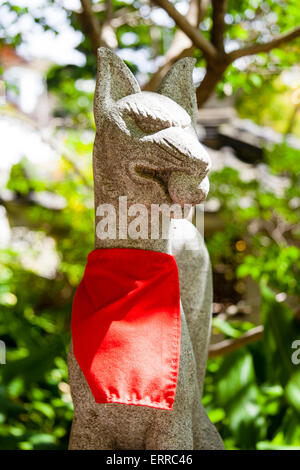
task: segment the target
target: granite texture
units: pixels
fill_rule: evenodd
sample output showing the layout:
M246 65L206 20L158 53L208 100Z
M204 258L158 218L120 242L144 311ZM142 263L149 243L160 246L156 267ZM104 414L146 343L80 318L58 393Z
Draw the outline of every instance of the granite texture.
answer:
M195 131L196 101L192 78L194 59L187 58L179 61L172 66L156 93L142 92L132 73L118 57L105 47L98 50L98 72L94 103L96 130L93 158L95 209L101 204L113 204L118 213L119 196L127 196L128 208L131 204L140 203L150 210L150 204L197 204L204 200L209 189L207 176L210 166L209 156L199 142ZM114 404L96 404L88 385L74 356L71 343L69 354L69 377L75 410L69 445L69 449L167 449L223 449L221 437L209 420L201 403L201 398L210 333L212 295L210 261L202 236L188 220L162 216L170 236L166 239L162 236L158 239L110 239L100 240L95 232L95 248L129 247L175 254L179 272L181 296L181 313L182 325L180 367L174 409L169 411L138 406Z

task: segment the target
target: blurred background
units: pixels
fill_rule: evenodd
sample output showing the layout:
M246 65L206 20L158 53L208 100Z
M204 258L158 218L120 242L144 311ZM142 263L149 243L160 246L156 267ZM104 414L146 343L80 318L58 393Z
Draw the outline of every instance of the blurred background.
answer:
M205 237L212 261L214 282L213 327L203 402L210 418L220 431L227 449L300 449L300 305L299 301L300 235L299 218L300 196L300 11L298 0L211 0L101 0L30 0L0 1L0 339L6 344L6 364L0 364L0 449L66 449L73 412L67 374L66 356L70 337L70 319L73 295L82 276L87 254L93 249L94 223L93 211L92 148L95 131L92 113L92 103L96 71L96 48L104 44L123 58L145 90L154 90L172 63L181 57L192 56L197 59L194 78L199 108L198 135L212 157L211 188L205 207Z

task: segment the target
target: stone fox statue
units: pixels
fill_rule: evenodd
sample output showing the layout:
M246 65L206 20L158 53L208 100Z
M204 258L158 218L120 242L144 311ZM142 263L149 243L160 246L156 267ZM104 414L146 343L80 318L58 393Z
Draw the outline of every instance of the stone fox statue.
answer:
M207 173L210 167L209 157L199 142L195 130L197 108L192 78L194 59L186 58L175 63L166 75L156 93L142 91L133 75L124 63L108 49L101 47L98 51L98 73L94 101L94 111L96 126L93 160L96 225L99 214L96 209L102 204L111 204L120 218L125 216L119 212L119 196L126 196L128 207L137 203L149 209L154 204L188 204L195 205L204 200L208 191ZM114 239L95 236L95 249L134 249L174 255L177 263L180 289L180 308L179 312L181 323L179 368L174 405L172 409L165 409L116 403L96 403L90 387L74 354L74 331L69 353L69 378L75 411L69 445L69 449L156 449L160 450L185 449L222 449L223 445L218 433L208 418L201 402L202 389L205 372L210 333L212 293L210 263L207 251L201 235L187 219L164 216L169 230L169 237L118 237Z

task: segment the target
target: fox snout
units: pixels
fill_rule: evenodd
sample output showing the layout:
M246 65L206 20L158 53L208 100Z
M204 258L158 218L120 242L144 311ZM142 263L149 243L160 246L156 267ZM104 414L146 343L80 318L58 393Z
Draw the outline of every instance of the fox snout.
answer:
M165 167L169 169L168 188L169 195L174 202L182 204L196 204L200 203L206 198L209 188L209 184L207 175L211 167L211 163L209 155L199 141L195 131L192 127L186 128L171 127L163 130L153 135L143 138L146 140L152 140L159 148L160 159L165 162Z
M182 204L189 204L194 205L199 204L205 200L209 191L209 181L207 176L203 178L195 177L187 174L183 172L173 171L169 179L168 186L168 191L172 200L176 203Z
M179 170L191 175L204 178L207 174L211 167L210 157L198 140L196 133L192 127L186 128L170 127L150 136L145 136L141 141L151 141L156 144L159 148L160 159L165 161L166 167L173 166L174 170ZM163 149L163 155L161 152Z

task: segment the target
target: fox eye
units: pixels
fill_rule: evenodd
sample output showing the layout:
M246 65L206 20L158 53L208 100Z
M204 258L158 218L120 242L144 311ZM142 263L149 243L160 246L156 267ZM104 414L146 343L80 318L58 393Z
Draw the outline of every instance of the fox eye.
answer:
M129 126L134 125L138 127L143 132L147 134L152 134L173 127L185 128L191 126L191 118L183 109L176 107L173 112L155 102L151 107L151 101L147 106L142 103L130 101L132 102L121 102L118 106L123 118Z
M136 115L132 116L136 124L143 132L148 133L154 133L172 126L172 122L165 120L158 119L157 117L153 117L150 115L145 116L138 114L140 115Z

